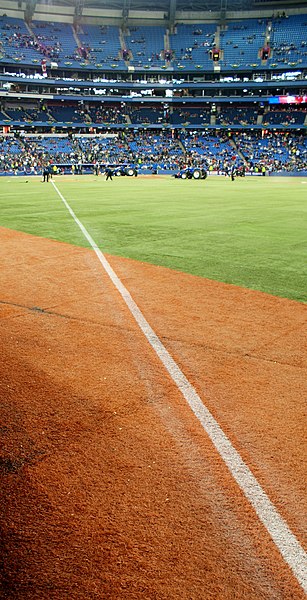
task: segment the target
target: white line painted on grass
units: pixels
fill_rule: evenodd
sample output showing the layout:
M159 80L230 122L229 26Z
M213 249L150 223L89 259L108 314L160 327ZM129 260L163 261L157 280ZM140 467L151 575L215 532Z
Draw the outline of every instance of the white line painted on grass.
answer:
M256 512L260 520L270 535L273 541L303 589L307 594L307 555L296 537L291 531L286 522L274 506L261 486L210 412L205 406L194 388L189 382L177 364L147 321L128 291L114 271L108 261L84 226L75 214L53 181L51 181L52 185L76 223L91 246L114 285L119 292L137 323L185 399L200 422L237 483Z

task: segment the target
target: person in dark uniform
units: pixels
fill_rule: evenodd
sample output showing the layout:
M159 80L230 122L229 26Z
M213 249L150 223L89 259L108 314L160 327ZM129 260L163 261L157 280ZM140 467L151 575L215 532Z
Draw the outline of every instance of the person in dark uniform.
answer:
M43 182L49 182L50 173L50 169L48 165L44 165L43 170Z
M100 166L98 161L96 161L94 167L95 171L95 175L98 176L100 171Z
M112 170L110 167L107 167L105 172L106 174L106 182L108 179L112 180L113 171Z

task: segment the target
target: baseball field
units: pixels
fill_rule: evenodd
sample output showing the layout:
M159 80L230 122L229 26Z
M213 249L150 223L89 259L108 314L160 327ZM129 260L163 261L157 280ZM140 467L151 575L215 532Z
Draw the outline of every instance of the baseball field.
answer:
M0 181L0 478L0 508L1 548L0 597L21 600L105 600L303 600L307 591L306 528L306 432L307 362L306 324L307 272L306 249L307 179L290 177L250 177L234 180L212 177L204 181L183 181L164 176L114 177L112 182L101 176L57 176L47 184L38 177L2 177Z

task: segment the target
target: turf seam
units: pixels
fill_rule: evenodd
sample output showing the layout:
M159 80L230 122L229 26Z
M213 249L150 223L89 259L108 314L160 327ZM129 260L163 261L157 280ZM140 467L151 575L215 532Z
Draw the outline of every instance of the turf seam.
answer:
M306 370L306 367L283 361L270 359L263 356L252 353L242 353L233 351L221 350L217 347L202 344L192 343L184 339L175 338L164 336L160 336L161 340L171 343L178 343L183 344L191 348L199 348L220 354L234 357L251 359L284 366L294 367L298 369ZM90 324L103 329L107 328L122 331L129 332L133 335L134 330L129 328L125 328L88 319L86 319L63 313L59 313L51 310L38 307L33 307L17 303L0 300L0 305L8 306L12 306L23 309L28 312L57 317L82 323ZM20 317L25 313L18 313L20 314L1 317L0 319L15 319ZM299 328L295 328L294 331Z
M232 351L224 349L222 350L216 346L212 346L199 343L191 342L185 339L181 339L164 336L160 336L160 340L166 341L170 343L177 343L182 344L190 348L198 348L202 349L206 351L210 351L217 354L240 358L245 358L257 361L258 360L264 362L299 368L306 370L306 367L287 362L282 361L278 360L270 359L264 356L249 352L241 352Z
M121 327L119 326L78 317L71 315L63 313L59 313L48 309L43 309L39 307L33 307L12 302L0 301L0 305L9 306L13 306L19 308L24 309L24 311L40 315L44 315L53 316L82 323L93 325L97 327L105 328L114 329L118 331L123 331L133 333L134 329L126 327ZM2 317L0 314L0 319L8 319L6 320L17 318L23 316L24 312L14 315L10 315Z

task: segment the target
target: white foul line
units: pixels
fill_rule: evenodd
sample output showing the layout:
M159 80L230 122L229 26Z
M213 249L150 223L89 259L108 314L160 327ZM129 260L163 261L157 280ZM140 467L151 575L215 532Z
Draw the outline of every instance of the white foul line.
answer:
M259 483L210 412L205 406L194 388L189 382L177 364L147 321L128 291L114 271L108 261L84 226L75 214L53 181L51 181L54 188L85 237L88 241L114 285L121 295L135 320L183 396L200 422L240 488L256 512L260 520L270 535L273 541L303 589L307 594L307 555L296 537L291 531L286 522L276 509Z

